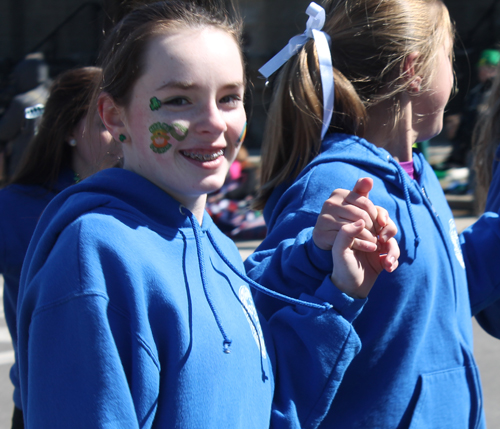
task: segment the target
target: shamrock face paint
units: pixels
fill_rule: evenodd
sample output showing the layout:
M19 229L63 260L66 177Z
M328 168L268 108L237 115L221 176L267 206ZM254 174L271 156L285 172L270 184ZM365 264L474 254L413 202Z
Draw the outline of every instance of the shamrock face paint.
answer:
M160 109L161 105L161 101L156 97L152 97L150 100L150 109L153 111Z
M246 136L247 128L247 122L245 122L245 124L241 133L238 139L237 143L239 143L240 144L244 142Z
M187 137L188 133L188 129L181 124L175 123L171 125L164 123L157 122L153 124L149 127L149 130L152 134L151 139L152 143L150 147L153 152L160 154L164 153L169 150L172 145L169 143L170 137L174 137L178 141L182 141Z

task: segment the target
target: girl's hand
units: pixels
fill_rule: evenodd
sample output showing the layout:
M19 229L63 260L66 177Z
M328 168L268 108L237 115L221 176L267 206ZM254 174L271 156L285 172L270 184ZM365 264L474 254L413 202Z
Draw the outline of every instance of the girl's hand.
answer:
M341 189L335 190L324 204L313 232L313 240L318 247L324 250L330 250L335 242L338 234L342 226L354 223L359 220L363 220L365 226L354 239L351 246L352 250L357 250L365 252L377 252L381 255L387 255L380 259L384 269L390 272L394 270L393 261L399 259L399 248L395 240L391 240L397 232L397 228L393 221L389 218L388 213L384 208L375 205L367 198L373 186L373 181L369 178L363 178L358 180L352 191Z
M357 250L373 251L377 243L385 243L397 233L397 228L385 209L375 205L368 199L368 195L373 186L373 181L369 178L363 178L358 180L352 191L341 189L335 190L324 204L313 232L313 240L318 247L324 250L330 250L341 227L346 224L355 222L361 218L365 223L365 227L354 241L353 248Z
M380 249L370 252L359 250L355 250L353 246L356 239L365 227L365 221L361 219L353 223L347 223L342 226L337 234L335 242L332 248L332 255L334 267L332 272L331 279L335 286L344 293L354 298L366 298L381 271L384 269L389 272L393 271L398 267L399 247L395 239L391 238L385 243L380 245Z

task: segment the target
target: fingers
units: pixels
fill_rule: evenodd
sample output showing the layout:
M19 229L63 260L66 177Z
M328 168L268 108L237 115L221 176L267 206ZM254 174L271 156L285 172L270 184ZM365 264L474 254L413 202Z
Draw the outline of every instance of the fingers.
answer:
M334 249L337 249L341 252L347 249L352 249L356 236L361 233L365 226L365 222L361 219L355 222L343 225L337 235L335 242Z
M373 242L369 240L361 240L357 238L356 237L353 241L352 246L352 250L358 250L363 252L367 252L367 253L376 251L378 247L376 242Z
M352 191L360 195L361 196L368 198L369 193L373 187L373 179L369 178L362 178L357 181Z
M367 229L372 230L372 232L379 233L375 230L374 225L379 215L379 213L374 204L370 201L368 197L373 185L373 180L370 178L360 178L357 182L352 191L347 193L342 204L344 208L348 209L352 212L350 217L345 216L345 218L352 222L362 217L365 222Z
M399 246L397 242L394 238L390 238L386 243L382 245L382 250L381 261L382 267L388 272L393 272L398 266L398 260L400 255L400 251Z
M374 251L372 243L376 243L380 238L380 243L385 243L397 234L397 228L394 223L389 217L387 210L373 204L368 197L373 185L373 180L369 178L362 178L357 181L352 191L337 188L324 203L313 232L313 240L318 247L325 250L330 250L342 226L354 223L361 219L366 227L352 243L352 249L367 252Z
M353 223L360 218L359 217L351 220L345 219L336 220L332 215L322 213L319 216L313 232L313 240L317 247L324 250L331 250L332 246L336 239L338 233L342 227L347 224ZM376 250L378 241L377 236L365 228L363 228L354 242L353 249L367 252ZM364 212L364 216L360 220L369 219L366 221L371 221L368 215Z
M379 235L379 239L381 243L385 243L391 238L395 236L398 230L394 222L390 218L387 211L383 208L377 205L376 207L378 214L377 219L375 225L375 229Z
M341 189L336 189L325 202L323 205L321 214L330 215L334 221L343 224L348 223L352 223L359 219L363 219L367 229L375 233L374 224L378 216L378 212L374 204L366 197L358 194L352 191ZM339 230L341 225L339 225Z

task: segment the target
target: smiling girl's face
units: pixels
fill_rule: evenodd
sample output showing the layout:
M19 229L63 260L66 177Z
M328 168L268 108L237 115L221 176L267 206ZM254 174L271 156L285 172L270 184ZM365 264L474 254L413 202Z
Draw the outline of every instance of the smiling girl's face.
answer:
M150 180L196 214L201 206L203 211L207 193L215 191L223 185L230 165L236 157L246 123L246 117L243 104L244 78L241 54L234 38L222 30L210 27L201 29L184 29L158 36L149 43L145 59L145 73L135 82L129 106L118 109L120 128L115 128L114 135L123 134L124 168L133 171Z

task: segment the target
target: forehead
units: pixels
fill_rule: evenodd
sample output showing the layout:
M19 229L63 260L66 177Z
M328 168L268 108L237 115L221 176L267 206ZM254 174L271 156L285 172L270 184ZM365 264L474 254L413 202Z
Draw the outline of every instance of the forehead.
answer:
M156 85L162 80L164 85L169 80L183 80L195 83L201 80L230 80L234 82L243 81L243 67L241 54L238 44L232 35L221 29L209 27L200 29L184 28L156 36L149 42L145 56L144 73L140 80Z

